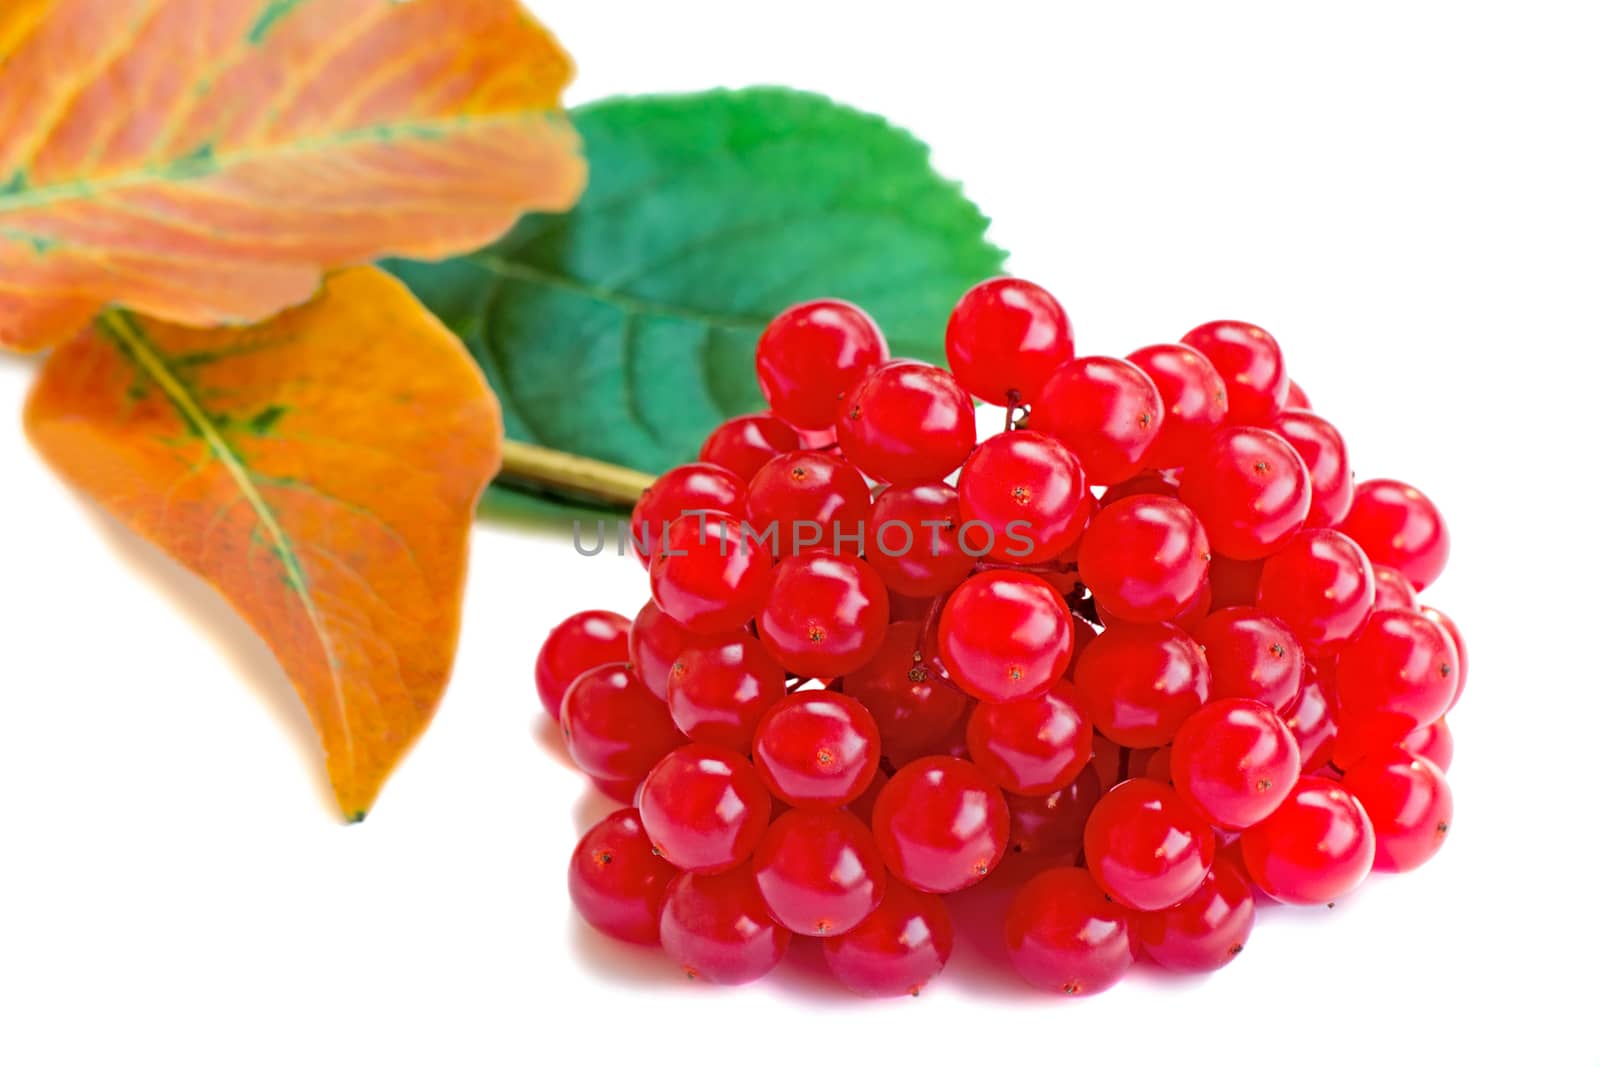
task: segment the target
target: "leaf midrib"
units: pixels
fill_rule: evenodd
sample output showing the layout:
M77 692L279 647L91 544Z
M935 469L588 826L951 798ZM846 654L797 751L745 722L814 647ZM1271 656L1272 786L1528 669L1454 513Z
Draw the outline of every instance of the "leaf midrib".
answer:
M229 444L213 417L168 366L163 353L156 348L127 312L113 309L102 314L100 322L118 348L145 372L192 427L223 466L277 548L275 555L282 563L288 581L310 621L334 682L333 688L344 753L348 761L354 751L343 690L337 680L337 659L295 547L272 509L261 494L243 458Z
M0 194L0 216L67 200L92 199L100 195L145 184L178 183L202 180L242 165L268 159L308 155L365 143L379 143L403 138L428 141L453 131L506 124L514 125L557 113L551 108L531 108L525 110L454 116L374 125L331 135L200 157L194 155L178 157L99 180L76 179L43 186L29 186L18 192Z

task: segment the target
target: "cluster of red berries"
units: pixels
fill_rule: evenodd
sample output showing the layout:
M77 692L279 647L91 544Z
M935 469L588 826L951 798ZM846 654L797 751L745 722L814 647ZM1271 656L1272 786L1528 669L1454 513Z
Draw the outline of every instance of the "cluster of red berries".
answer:
M699 461L664 473L635 508L632 533L649 568L652 598L634 619L590 610L557 625L538 657L537 683L577 765L623 805L584 835L570 860L570 891L580 915L605 934L662 948L693 977L738 984L770 972L796 934L822 938L826 962L847 988L868 995L914 994L945 966L954 936L944 899L1008 869L1016 875L1002 934L1017 972L1043 989L1088 995L1114 984L1141 953L1174 970L1216 969L1241 951L1259 898L1320 905L1351 891L1372 870L1410 870L1437 852L1451 819L1449 710L1465 682L1465 649L1451 620L1416 599L1444 568L1449 542L1442 516L1422 492L1393 480L1354 482L1343 438L1288 378L1277 342L1253 324L1218 320L1124 358L1076 357L1069 319L1048 292L1019 279L993 279L967 292L948 321L948 370L889 357L877 326L854 305L822 300L785 310L761 336L755 366L771 412L729 419L706 439ZM972 398L1007 407L1006 431L977 442Z

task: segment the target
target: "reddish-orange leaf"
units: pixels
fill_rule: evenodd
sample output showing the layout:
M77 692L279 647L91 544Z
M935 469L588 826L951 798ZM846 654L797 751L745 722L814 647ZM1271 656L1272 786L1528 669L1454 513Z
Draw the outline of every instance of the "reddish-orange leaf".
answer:
M323 740L329 775L342 810L353 820L364 816L384 779L432 717L454 659L470 522L479 496L498 468L500 429L498 404L462 344L389 275L365 266L333 275L319 298L255 327L196 329L111 310L49 357L29 401L25 417L30 438L55 468L125 523L212 583L266 640L298 689Z
M571 76L571 63L551 37L510 0L0 0L0 348L36 350L67 338L103 305L114 304L191 326L252 322L312 297L325 268L396 254L426 259L466 251L498 237L525 210L563 210L575 200L585 177L575 138L559 109L559 92Z

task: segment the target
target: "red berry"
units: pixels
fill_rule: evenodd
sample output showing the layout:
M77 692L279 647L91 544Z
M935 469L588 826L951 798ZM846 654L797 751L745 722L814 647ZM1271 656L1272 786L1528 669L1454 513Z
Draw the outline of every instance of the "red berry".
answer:
M747 505L747 490L744 480L725 468L708 463L692 463L673 468L660 476L643 493L633 509L631 520L631 534L636 553L642 565L648 568L662 549L668 527L687 514L698 512L716 512L743 518Z
M1040 577L1020 572L997 570L982 572L964 581L946 600L938 623L939 658L957 685L979 699L999 703L1025 699L1041 694L1063 676L1072 653L1072 630L1066 605L1058 591Z
M1453 759L1453 737L1444 717L1429 724L1415 729L1402 740L1401 747L1415 755L1426 759L1433 764L1442 772L1448 771Z
M1009 817L1002 793L969 762L948 756L930 756L915 761L893 775L881 793L873 813L873 830L884 862L893 876L924 892L948 893L976 884L992 871L1004 853L1009 827Z
M1338 783L1321 778L1302 778L1272 816L1244 831L1241 840L1242 853L1250 877L1266 894L1286 903L1311 905L1327 903L1353 890L1372 868L1375 852L1375 838L1372 824L1358 801Z
M1243 698L1257 701L1280 713L1299 695L1304 669L1304 656L1298 643L1282 624L1252 608L1230 607L1212 613L1191 631L1191 636L1202 646L1211 676L1209 699Z
M1311 410L1312 405L1306 393L1300 385L1291 379L1289 386L1287 398L1285 405L1286 409Z
M668 754L647 776L640 792L639 805L642 822L654 845L667 860L681 869L708 873L728 870L747 860L766 831L770 819L771 799L749 761L731 749L696 743L683 746Z
M837 438L846 457L874 481L896 484L937 481L959 468L976 442L975 418L971 399L947 370L911 361L893 361L874 370L851 391L842 407L836 425Z
M1098 731L1118 744L1134 748L1150 748L1170 743L1182 722L1208 700L1211 678L1202 649L1190 636L1171 623L1143 625L1126 624L1108 629L1093 641L1077 663L1074 678L1082 703Z
M609 664L591 669L578 677L569 688L563 700L560 719L569 754L580 769L591 775L611 780L635 780L648 773L655 764L685 740L674 724L665 703L653 695L630 668L623 664Z
M786 558L774 571L771 590L757 624L761 640L776 661L791 673L808 678L833 678L859 669L869 662L883 642L888 626L888 592L877 572L858 558L815 554Z
M1075 689L1069 682L1061 681L1037 697L1011 703L980 703L974 708L966 729L966 739L973 763L1004 791L1037 796L1057 792L1073 781L1091 760L1092 729L1080 707Z
M936 896L919 892L887 878L882 903L862 922L847 933L829 938L824 942L824 954L828 967L844 986L859 995L878 997L918 995L923 987L941 972L951 954L955 934L945 904Z
M1420 606L1417 597L1410 583L1403 574L1391 567L1383 566L1373 566L1375 593L1374 608L1402 608L1415 610Z
M1176 498L1179 492L1179 483L1175 474L1166 471L1146 470L1138 475L1105 488L1098 499L1099 506L1103 509L1120 500L1136 495L1151 495Z
M1210 552L1206 534L1194 512L1175 498L1141 494L1119 500L1097 513L1084 534L1078 553L1078 567L1097 604L1117 618L1131 622L1155 622L1173 619L1195 600L1207 578Z
M1183 344L1158 344L1139 349L1127 357L1127 361L1145 372L1154 384L1162 400L1164 415L1160 432L1143 458L1146 466L1163 469L1182 468L1205 448L1212 434L1225 422L1228 410L1225 383L1213 365L1197 350Z
M1209 702L1183 723L1172 743L1171 766L1173 784L1181 798L1213 824L1229 831L1251 826L1270 815L1289 794L1301 771L1299 749L1292 732L1266 705L1251 700L1231 699Z
M1375 598L1375 578L1366 556L1353 540L1331 529L1314 529L1297 534L1264 562L1257 597L1258 609L1284 623L1312 656L1326 655L1357 632L1372 612Z
M873 503L869 517L865 555L892 592L911 597L933 597L952 589L971 572L975 559L961 549L957 532L962 522L957 491L940 481L928 484L893 486L884 489Z
M1123 906L1144 911L1159 910L1177 904L1198 889L1215 855L1215 835L1201 817L1184 804L1172 787L1147 778L1130 778L1109 791L1092 810L1085 827L1084 850L1088 870L1104 891Z
M1373 612L1363 629L1342 648L1337 661L1337 684L1341 723L1379 715L1407 723L1396 738L1441 716L1449 708L1459 678L1459 662L1455 644L1441 626L1417 612L1398 608Z
M1232 961L1242 950L1254 925L1255 905L1251 884L1232 858L1219 854L1199 888L1185 900L1168 909L1137 915L1136 926L1139 943L1157 963L1170 970L1182 972L1204 972L1218 969Z
M956 727L972 700L950 684L935 677L921 651L923 623L906 621L891 624L880 650L865 667L842 678L844 691L861 701L869 709L879 729L884 753L897 767L932 751L932 747Z
M790 810L776 819L756 850L753 863L757 884L768 910L780 924L797 933L821 937L845 933L860 924L883 900L887 877L869 828L853 815L841 810Z
M844 397L863 377L887 358L887 345L873 320L860 308L840 300L818 300L790 307L771 320L757 343L755 364L758 382L775 415L796 428L819 429L832 426Z
M1044 384L1032 405L1029 428L1060 440L1078 459L1090 484L1109 485L1131 477L1142 470L1144 458L1160 431L1164 416L1163 401L1153 381L1138 366L1123 360L1097 356L1073 360L1062 365Z
M675 724L691 740L720 745L748 753L761 715L785 693L786 674L751 633L740 631L715 644L687 648L674 663L669 673L667 703Z
M1330 422L1308 411L1284 411L1273 421L1271 428L1290 443L1305 463L1310 480L1312 503L1306 522L1309 527L1335 526L1349 511L1354 496L1354 483L1345 443L1341 434Z
M682 519L670 524L667 539L651 565L650 579L652 598L666 613L695 633L710 634L736 630L748 624L766 598L772 575L772 557L766 546L746 535L736 517L712 514Z
M639 787L643 781L642 777L630 779L610 779L589 775L590 782L601 795L624 806L632 806L635 802Z
M752 540L760 538L779 558L809 552L859 554L865 543L865 527L871 504L870 491L858 470L835 455L819 452L800 451L781 454L770 460L751 478L748 505Z
M1131 967L1135 958L1128 911L1108 899L1083 868L1061 867L1039 873L1022 886L1007 911L1004 926L1005 945L1014 968L1027 982L1039 988L1074 996L1096 994L1114 985Z
M1359 802L1372 822L1376 843L1374 869L1388 871L1409 871L1428 861L1444 843L1453 815L1453 799L1442 770L1427 760L1402 749L1393 749L1361 761L1345 773L1341 783Z
M761 720L755 736L753 762L765 785L778 799L796 807L837 808L850 803L866 790L877 769L881 750L878 729L866 707L852 697L824 690L802 690L779 699Z
M641 944L659 944L660 914L668 888L678 871L656 854L642 827L637 810L630 808L611 813L588 830L576 845L569 864L568 883L570 896L579 915L598 931L621 940Z
M627 661L630 623L626 617L610 611L590 610L579 612L563 620L552 629L538 652L535 669L536 686L542 705L551 717L559 720L561 702L568 688L577 676L594 667Z
M672 882L661 916L661 942L667 956L692 979L727 985L748 983L766 975L777 966L788 947L793 934L775 922L762 900L749 864L721 874L684 873Z
M1220 320L1203 324L1186 333L1181 341L1204 354L1224 380L1228 398L1228 420L1232 425L1266 426L1286 406L1290 384L1281 350L1273 337L1260 327L1240 321Z
M690 648L714 646L731 635L703 635L692 632L668 615L652 600L647 602L636 615L628 634L628 659L638 675L658 698L666 700L671 670L680 657Z
M1081 850L1086 820L1103 793L1099 776L1091 767L1062 789L1041 797L1008 795L1006 799L1011 818L1010 840L1013 853L1072 858Z
M1208 450L1183 471L1179 497L1199 515L1214 550L1237 560L1258 559L1273 553L1301 528L1309 512L1311 497L1309 475L1299 455L1283 438L1268 430L1238 426L1217 432Z
M1042 288L1024 280L1001 277L982 282L970 289L955 306L947 325L946 350L950 367L958 381L973 395L992 404L1030 403L1052 372L1075 355L1072 326L1058 302Z
M1030 431L1012 431L992 437L977 447L962 470L957 486L964 523L957 536L964 551L1019 565L1042 562L1058 555L1082 533L1080 508L1088 491L1081 465L1069 450L1055 439Z
M1403 574L1419 592L1437 579L1444 569L1448 558L1450 541L1442 515L1431 500L1412 486L1393 480L1369 480L1356 485L1352 506L1338 528L1363 548L1374 565L1391 566Z
M1435 608L1423 606L1418 609L1422 615L1437 624L1447 635L1456 650L1459 670L1456 675L1456 686L1449 707L1453 708L1459 700L1466 683L1468 671L1467 647L1462 634L1453 620L1443 612Z
M722 423L709 434L702 445L699 455L700 461L723 467L747 482L769 460L779 454L797 450L801 447L799 435L791 426L771 414L738 415Z
M1288 708L1279 714L1295 737L1300 754L1303 773L1315 771L1327 763L1332 754L1336 733L1336 725L1329 696L1317 674L1308 667L1299 694Z

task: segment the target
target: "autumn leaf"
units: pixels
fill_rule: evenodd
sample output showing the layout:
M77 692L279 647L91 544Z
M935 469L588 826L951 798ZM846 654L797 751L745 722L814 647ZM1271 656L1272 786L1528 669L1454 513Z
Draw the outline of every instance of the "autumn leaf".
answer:
M270 645L309 710L326 750L328 773L341 809L354 821L364 817L383 781L430 720L450 673L457 635L469 529L476 502L498 467L500 426L497 402L461 343L391 277L365 266L333 275L319 298L255 327L202 329L173 325L121 311L109 311L48 357L26 409L26 426L35 445L60 474L218 589Z
M0 348L35 350L62 341L108 303L192 326L253 322L312 297L326 269L391 254L430 258L467 250L498 238L524 210L559 211L573 203L584 181L584 166L558 102L572 68L561 47L512 0L3 0L0 4Z

